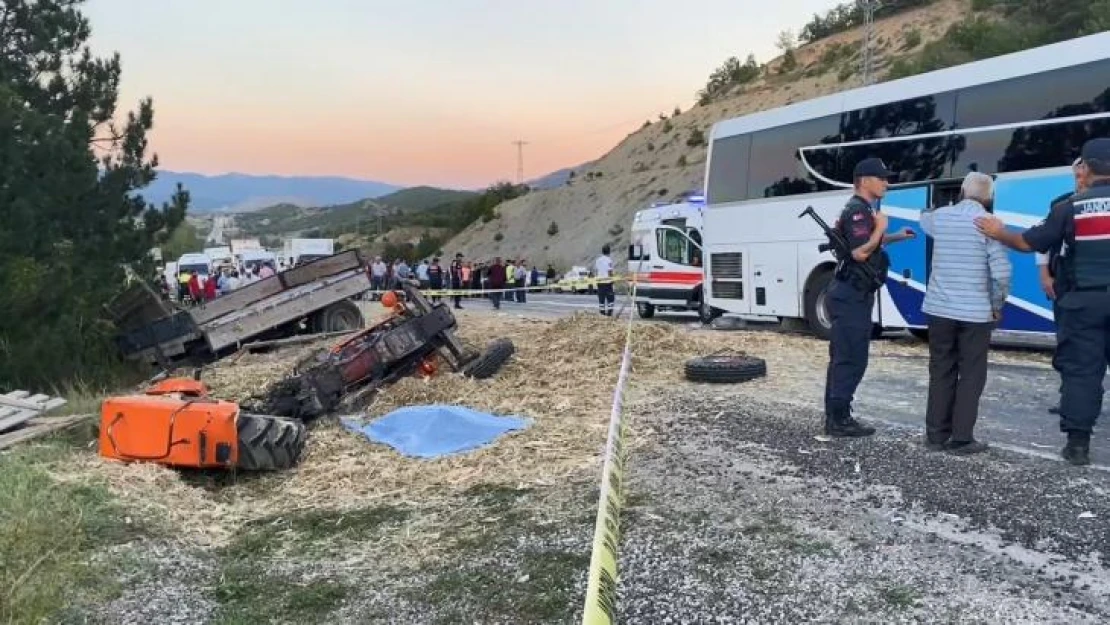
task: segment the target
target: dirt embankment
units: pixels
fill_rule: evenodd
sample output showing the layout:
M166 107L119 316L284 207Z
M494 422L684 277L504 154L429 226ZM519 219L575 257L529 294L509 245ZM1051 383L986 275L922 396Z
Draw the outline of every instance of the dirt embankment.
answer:
M617 251L627 246L632 215L652 202L668 200L685 191L702 188L706 147L695 140L698 134L707 137L714 122L859 86L859 46L863 31L857 28L796 49L796 69L782 71L782 57L769 61L765 75L717 102L693 108L666 120L656 120L620 141L611 151L575 175L571 185L530 194L499 206L497 219L471 226L444 246L444 250L461 251L469 258L522 257L542 267L551 262L564 267L594 259L606 241ZM946 0L876 22L876 66L881 75L893 60L940 38L949 26L967 14L971 0Z

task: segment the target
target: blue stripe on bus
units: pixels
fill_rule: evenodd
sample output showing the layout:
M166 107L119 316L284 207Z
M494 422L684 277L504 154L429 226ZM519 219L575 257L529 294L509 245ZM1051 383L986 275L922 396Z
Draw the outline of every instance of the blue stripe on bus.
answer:
M924 294L915 288L895 281L909 269L909 279L926 284L925 257L925 237L916 219L910 220L891 216L890 221L891 231L911 226L918 234L917 238L890 246L888 250L891 260L891 278L888 282L890 294L901 315L912 325L925 325L925 317L921 310ZM996 207L1003 211L1033 216L1047 215L1049 202L1055 197L1072 189L1074 184L1070 174L999 180L996 189ZM1050 311L1052 305L1041 289L1034 256L1028 253L1010 252L1010 259L1013 267L1012 298ZM1037 314L1007 303L1000 329L1033 332L1054 332L1055 328L1050 312ZM925 188L894 190L883 200L884 205L919 211L925 205L927 197Z

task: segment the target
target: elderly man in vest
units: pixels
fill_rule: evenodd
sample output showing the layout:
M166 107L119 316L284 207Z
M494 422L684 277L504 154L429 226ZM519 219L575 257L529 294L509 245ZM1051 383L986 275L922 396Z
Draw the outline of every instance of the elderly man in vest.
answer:
M973 437L981 394L986 384L989 346L995 321L999 319L1010 289L1011 267L1005 246L978 233L974 219L988 215L993 202L994 186L991 176L972 172L963 180L961 201L956 205L924 210L919 218L922 228L933 240L932 264L922 310L928 317L930 358L929 369L930 379L926 413L926 444L929 449L963 455L985 451L987 446Z
M1017 251L1046 253L1060 244L1060 275L1062 286L1057 293L1057 350L1053 365L1061 376L1063 389L1059 413L1061 430L1067 435L1067 442L1061 453L1064 459L1075 465L1090 464L1089 452L1090 438L1101 409L1103 398L1103 381L1110 358L1110 137L1087 140L1081 151L1080 175L1088 189L1054 206L1044 222L1022 232L1007 230L1002 221L992 216L979 218L976 222L983 233Z

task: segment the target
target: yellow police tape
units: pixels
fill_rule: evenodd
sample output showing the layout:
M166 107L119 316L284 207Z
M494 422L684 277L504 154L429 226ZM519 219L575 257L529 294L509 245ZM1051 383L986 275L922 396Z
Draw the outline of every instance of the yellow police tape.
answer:
M613 399L606 445L606 450L600 486L599 499L583 615L582 625L612 625L616 620L618 574L618 549L620 541L620 510L623 504L625 453L624 445L625 427L623 416L623 391L626 384L631 358L632 326L636 315L632 315L628 321L620 369ZM635 282L630 295L635 300Z
M442 297L476 295L484 295L494 293L514 293L522 291L530 292L581 289L592 287L605 283L614 284L622 282L634 283L635 280L619 277L614 277L607 279L591 279L577 280L570 283L559 283L540 286L520 287L507 287L500 289L420 289L421 294L428 297ZM364 292L365 294L378 295L391 291L387 290L372 290Z

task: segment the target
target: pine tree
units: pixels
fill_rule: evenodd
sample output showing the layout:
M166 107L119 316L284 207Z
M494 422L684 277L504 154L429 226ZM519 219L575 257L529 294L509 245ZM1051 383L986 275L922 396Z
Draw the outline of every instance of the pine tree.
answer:
M154 269L148 252L169 238L170 233L184 219L189 196L179 185L173 201L157 208L137 193L155 179L158 157L147 155L147 133L153 125L153 102L147 97L119 123L116 106L122 69L118 53L107 59L95 58L87 46L91 26L79 9L80 0L0 0L0 387L21 386L46 390L74 380L102 383L120 369L112 339L115 329L105 317L104 305L126 285L125 265L131 267L141 279L151 279Z

